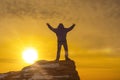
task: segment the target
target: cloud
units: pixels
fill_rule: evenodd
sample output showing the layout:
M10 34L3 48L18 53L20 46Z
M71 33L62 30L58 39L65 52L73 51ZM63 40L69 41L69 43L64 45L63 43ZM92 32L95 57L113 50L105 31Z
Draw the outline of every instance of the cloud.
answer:
M22 16L30 16L36 18L42 18L47 19L52 17L52 18L56 17L60 17L61 15L60 7L62 6L63 9L64 5L65 4L61 4L61 1L56 2L56 0L49 1L37 0L34 1L32 0L27 1L29 0L14 0L8 1L10 0L3 0L5 1L1 1L0 6L1 4L0 9L1 9L0 12L1 15L8 16L12 15L13 16L19 16L17 17Z
M50 22L52 20L57 23L59 23L59 21L63 21L65 23L69 22L70 23L75 23L77 24L76 28L77 28L75 32L78 37L79 33L81 35L76 39L77 41L75 42L80 42L81 40L82 46L82 47L89 48L103 48L107 46L114 47L114 48L119 47L120 43L119 45L120 36L119 38L120 30L119 24L120 25L119 21L120 19L120 7L119 5L120 1L118 0L50 0L52 1L46 0L5 0L1 0L0 7L1 20L5 17L11 16L13 17L17 16L19 20L19 17L29 16L34 18L38 18L40 20L44 20L46 23L48 18ZM75 34L74 35L75 37Z
M100 1L92 0L85 0L87 1L81 0L59 0L61 1L53 0L49 1L49 0L44 1L42 0L24 0L6 0L1 0L0 7L0 13L1 15L5 15L22 16L29 16L41 18L47 19L52 18L56 18L69 19L67 20L74 19L80 19L86 18L88 19L93 17L94 18L104 17L105 20L106 16L108 18L118 18L120 13L120 9L119 5L120 1L116 0L99 0ZM88 13L89 11L89 15Z
M0 58L0 63L16 63L18 61L15 59L10 59L4 58Z

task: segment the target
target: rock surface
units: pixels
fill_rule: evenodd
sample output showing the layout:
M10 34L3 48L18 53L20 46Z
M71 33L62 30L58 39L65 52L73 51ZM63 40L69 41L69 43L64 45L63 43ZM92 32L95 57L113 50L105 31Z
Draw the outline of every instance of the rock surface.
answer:
M25 67L20 71L14 72L10 72L2 74L0 74L0 80L80 80L80 78L77 71L76 72L76 67L74 61L70 60L71 61L61 61L57 62L53 61L49 61L41 60L42 61L38 61L32 65Z

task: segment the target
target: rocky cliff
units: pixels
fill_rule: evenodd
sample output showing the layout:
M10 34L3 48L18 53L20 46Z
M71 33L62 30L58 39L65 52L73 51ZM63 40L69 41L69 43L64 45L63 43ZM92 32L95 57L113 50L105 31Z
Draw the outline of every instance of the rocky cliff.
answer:
M76 72L76 67L74 61L70 60L71 61L61 61L57 62L53 61L49 61L41 60L42 61L38 61L32 65L25 67L20 71L15 72L11 72L0 74L0 80L80 80L80 78L77 71Z

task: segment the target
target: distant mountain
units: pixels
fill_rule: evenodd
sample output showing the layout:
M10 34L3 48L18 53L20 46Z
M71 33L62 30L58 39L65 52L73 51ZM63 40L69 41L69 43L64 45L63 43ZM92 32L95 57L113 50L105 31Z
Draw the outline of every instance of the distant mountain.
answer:
M15 71L6 73L0 74L0 80L80 80L80 78L77 71L76 72L76 67L74 61L70 60L72 61L61 61L57 62L53 61L49 61L41 60L42 61L38 61L32 65L25 67L20 71L16 71L15 73Z

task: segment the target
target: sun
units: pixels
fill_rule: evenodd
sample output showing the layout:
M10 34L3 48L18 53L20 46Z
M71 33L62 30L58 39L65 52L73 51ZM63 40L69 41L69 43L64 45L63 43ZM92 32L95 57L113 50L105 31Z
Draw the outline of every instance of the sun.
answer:
M31 64L33 64L38 58L38 53L36 49L32 48L28 48L24 50L22 54L22 56L25 62Z

